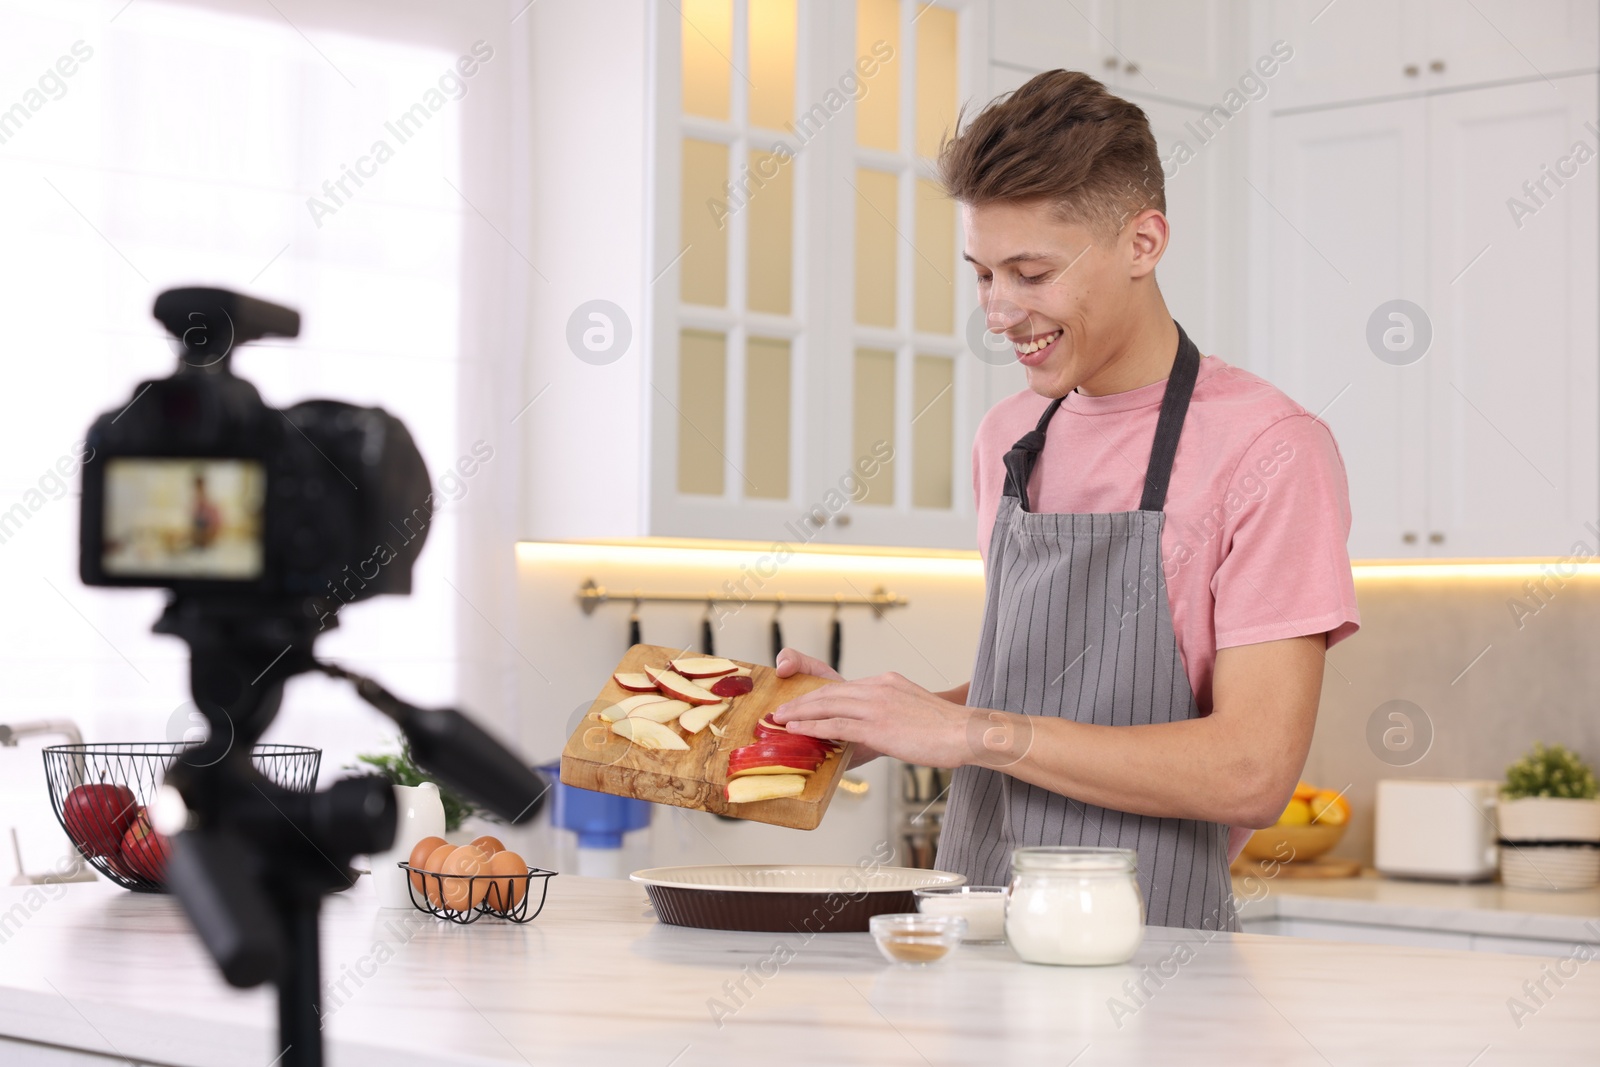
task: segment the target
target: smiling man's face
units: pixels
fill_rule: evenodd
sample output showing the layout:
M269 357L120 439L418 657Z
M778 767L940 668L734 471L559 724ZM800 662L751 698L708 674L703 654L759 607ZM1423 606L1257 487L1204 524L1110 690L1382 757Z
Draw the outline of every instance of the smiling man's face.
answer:
M1047 397L1060 397L1082 385L1085 393L1113 391L1107 369L1124 349L1139 315L1136 282L1152 272L1165 243L1165 218L1152 209L1128 219L1115 239L1098 241L1087 226L1062 220L1049 203L996 202L962 206L966 258L976 268L979 303L987 309L987 329L1008 339L1026 372L1030 390Z

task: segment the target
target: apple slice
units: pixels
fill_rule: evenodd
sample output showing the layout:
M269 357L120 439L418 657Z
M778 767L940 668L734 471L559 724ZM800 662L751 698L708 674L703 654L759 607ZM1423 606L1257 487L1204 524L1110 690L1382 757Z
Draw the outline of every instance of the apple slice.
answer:
M675 672L668 670L651 674L659 689L671 698L699 705L719 704L722 698Z
M797 796L804 792L807 778L797 774L747 775L729 781L726 788L726 798L729 803L742 803Z
M643 719L658 723L665 724L678 720L681 715L695 706L683 701L673 700L658 700L637 706L629 711L626 718L631 719Z
M646 719L629 717L612 723L611 730L618 735L625 738L646 749L663 750L687 750L689 746L686 741L674 731L665 725Z
M814 769L802 766L791 766L780 764L771 764L759 766L752 766L736 771L729 770L729 781L749 776L770 775L791 775L808 776L815 773Z
M603 721L612 722L627 718L637 710L647 705L659 703L672 703L672 699L658 692L654 692L625 698L600 711L599 716Z
M753 688L753 680L749 677L734 675L726 675L716 679L709 688L710 692L720 697L731 698L751 692Z
M620 687L631 692L640 693L648 693L656 691L657 687L652 679L642 672L618 672L612 676Z
M692 710L684 712L678 720L679 725L687 732L693 734L698 733L730 708L732 701L724 700L717 704L696 706Z
M734 676L743 677L751 677L753 674L753 668L750 667L740 666L733 673Z
M729 660L718 657L688 657L671 660L672 669L687 678L693 679L715 677L733 673L739 669L739 665Z

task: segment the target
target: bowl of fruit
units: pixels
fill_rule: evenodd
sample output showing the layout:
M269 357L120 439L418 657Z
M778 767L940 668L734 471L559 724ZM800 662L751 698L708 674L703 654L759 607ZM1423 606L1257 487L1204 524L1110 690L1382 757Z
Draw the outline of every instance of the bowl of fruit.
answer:
M1350 818L1350 807L1342 792L1321 788L1300 780L1284 812L1274 826L1256 831L1243 847L1243 855L1251 860L1288 862L1313 860L1332 849L1342 837Z
M138 892L165 892L165 871L171 848L167 838L152 826L147 810L171 765L195 744L182 742L63 744L44 749L46 775L53 811L75 847L96 870L120 886ZM316 786L321 750L298 745L256 744L252 752L252 763L267 779L289 790L310 793Z

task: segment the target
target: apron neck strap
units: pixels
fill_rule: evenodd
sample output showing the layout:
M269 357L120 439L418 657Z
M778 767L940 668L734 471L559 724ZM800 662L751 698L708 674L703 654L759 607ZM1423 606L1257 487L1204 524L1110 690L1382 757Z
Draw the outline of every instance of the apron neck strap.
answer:
M1200 367L1200 354L1180 325L1174 322L1178 332L1177 354L1164 391L1139 510L1160 511L1164 506L1178 443ZM1044 443L1047 426L1065 398L1057 398L1048 405L1034 430L1024 435L1003 458L1007 474L1003 496L1017 497L1022 511L1029 511L1027 486Z
M1178 333L1178 351L1164 392L1139 510L1158 511L1163 509L1170 481L1172 468L1183 425L1198 375L1201 358L1196 347L1178 323L1174 322Z
M1003 496L1018 497L1022 511L1028 511L1027 486L1036 462L1044 444L1046 428L1050 420L1062 403L1064 398L1056 398L1046 408L1035 429L1029 432L1016 442L1003 458L1006 471L1006 480Z

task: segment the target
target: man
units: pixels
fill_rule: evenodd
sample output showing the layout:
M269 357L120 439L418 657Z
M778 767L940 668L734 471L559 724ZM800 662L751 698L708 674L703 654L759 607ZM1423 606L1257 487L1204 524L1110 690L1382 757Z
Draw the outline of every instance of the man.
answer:
M1346 545L1351 517L1342 462L1328 428L1266 381L1198 351L1167 310L1153 273L1169 241L1161 165L1144 112L1084 74L1053 70L989 106L946 146L939 161L946 190L961 205L966 259L973 264L990 329L1011 340L1029 387L991 408L975 436L973 474L986 579L986 605L973 679L951 691L932 693L893 673L820 689L776 709L776 718L795 732L856 742L864 760L881 754L954 772L936 864L980 884L1006 884L1012 848L1033 844L1135 848L1149 924L1237 930L1227 867L1253 829L1274 824L1293 792L1313 734L1326 648L1356 631L1358 618ZM838 676L817 660L785 648L778 670Z

